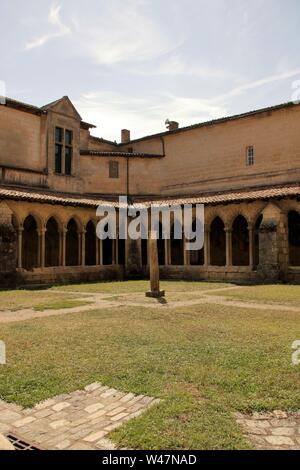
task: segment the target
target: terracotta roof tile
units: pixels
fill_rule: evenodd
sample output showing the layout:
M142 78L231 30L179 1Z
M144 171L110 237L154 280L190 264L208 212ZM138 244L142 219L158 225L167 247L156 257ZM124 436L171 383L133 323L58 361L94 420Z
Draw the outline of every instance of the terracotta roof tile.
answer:
M158 199L149 199L135 198L134 205L137 206L145 205L149 207L152 204L160 206L169 205L195 204L197 203L210 205L243 202L243 201L264 200L275 198L296 197L300 197L300 183L293 184L260 188L255 188L247 190L241 190L213 193L176 198ZM22 200L32 202L85 207L111 206L115 207L119 206L117 199L113 200L111 198L82 196L54 193L42 193L35 190L30 190L0 186L0 200L5 199Z
M110 157L122 157L149 158L162 158L165 156L161 154L139 153L141 152L131 152L109 151L104 151L88 150L84 150L84 149L79 152L83 156L89 156Z

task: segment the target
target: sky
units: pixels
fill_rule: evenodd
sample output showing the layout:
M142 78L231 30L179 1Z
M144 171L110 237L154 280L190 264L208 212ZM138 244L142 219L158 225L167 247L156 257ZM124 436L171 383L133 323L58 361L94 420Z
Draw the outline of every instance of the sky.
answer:
M1 28L0 33L0 80L7 96L28 103L41 106L67 94L84 120L96 125L93 135L119 141L121 128L130 129L132 138L165 131L165 119L177 121L184 126L278 104L300 98L300 0L56 0L1 0L0 7Z

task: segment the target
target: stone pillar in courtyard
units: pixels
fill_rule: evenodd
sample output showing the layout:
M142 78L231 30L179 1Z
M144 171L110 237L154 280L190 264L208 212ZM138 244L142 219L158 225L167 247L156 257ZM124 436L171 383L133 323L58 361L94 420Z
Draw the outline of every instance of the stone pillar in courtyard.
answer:
M1 202L0 205L0 287L15 287L17 280L17 235L12 223L12 212L5 202Z
M158 256L157 241L156 232L151 232L150 237L148 242L149 244L149 254L150 276L150 291L146 292L146 297L160 298L165 296L165 292L160 290L160 286L159 265Z
M269 203L263 211L263 219L259 231L259 264L257 269L260 280L270 282L280 280L279 250L280 246L280 242L279 223L280 225L281 212L277 205L273 203Z

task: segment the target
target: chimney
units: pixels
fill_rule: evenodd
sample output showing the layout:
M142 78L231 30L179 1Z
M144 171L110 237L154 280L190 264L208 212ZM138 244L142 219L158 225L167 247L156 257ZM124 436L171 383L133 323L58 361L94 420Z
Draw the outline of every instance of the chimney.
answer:
M175 121L170 121L168 118L165 123L167 127L168 130L171 131L178 130L179 126L179 123Z
M121 132L121 143L124 144L129 143L130 141L130 130L124 129Z

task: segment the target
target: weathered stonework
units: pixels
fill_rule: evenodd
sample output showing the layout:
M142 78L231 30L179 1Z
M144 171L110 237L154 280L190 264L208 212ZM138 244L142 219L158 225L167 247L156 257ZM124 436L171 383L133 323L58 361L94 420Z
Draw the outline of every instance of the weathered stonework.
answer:
M16 282L17 273L16 272L17 254L16 233L14 228L12 224L12 213L8 206L4 203L1 203L0 206L0 287L10 286L14 286Z

